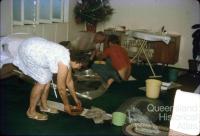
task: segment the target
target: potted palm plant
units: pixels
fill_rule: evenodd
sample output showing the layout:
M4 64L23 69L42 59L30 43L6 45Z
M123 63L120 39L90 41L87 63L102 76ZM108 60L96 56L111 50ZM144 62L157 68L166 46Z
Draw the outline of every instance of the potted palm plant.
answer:
M196 73L200 72L200 24L196 24L192 26L192 29L196 29L195 30L192 35L193 39L193 49L192 51L193 55L193 59L190 59L189 62L189 69L192 73Z
M111 8L109 1L110 0L78 0L74 8L75 20L77 24L85 23L88 30L89 31L95 32L96 31L96 27L97 23L102 22L109 19L110 17L113 13L113 8Z

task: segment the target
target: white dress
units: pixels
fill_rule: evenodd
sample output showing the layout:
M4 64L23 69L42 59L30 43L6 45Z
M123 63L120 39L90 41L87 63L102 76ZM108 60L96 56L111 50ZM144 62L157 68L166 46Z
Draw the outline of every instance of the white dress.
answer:
M0 68L2 68L4 64L8 64L13 62L14 57L16 56L19 45L24 41L22 40L26 40L23 38L18 37L16 36L11 35L4 37L0 38Z
M60 62L64 64L69 68L70 66L70 55L69 50L62 46L56 43L48 41L44 39L38 37L34 37L26 40L22 42L22 43L18 49L18 53L16 57L14 59L13 64L19 68L23 73L31 77L38 82L42 84L45 84L49 82L52 78L53 73L57 73L58 71L58 63Z

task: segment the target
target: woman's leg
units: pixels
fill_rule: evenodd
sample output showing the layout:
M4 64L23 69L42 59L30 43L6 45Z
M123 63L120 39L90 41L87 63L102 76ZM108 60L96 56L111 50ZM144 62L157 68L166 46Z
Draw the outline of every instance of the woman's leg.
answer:
M50 81L49 83L45 85L44 91L42 92L40 104L40 109L41 111L55 114L58 113L58 110L54 108L50 108L47 104L48 94L49 96Z
M49 83L45 85L44 90L42 93L41 98L41 107L44 109L48 109L47 102L48 97L49 93L50 83Z
M30 102L29 107L27 111L27 115L30 116L35 116L35 115L40 113L36 112L36 108L37 104L38 103L40 99L42 94L45 87L45 84L41 84L37 83L33 86L30 97Z

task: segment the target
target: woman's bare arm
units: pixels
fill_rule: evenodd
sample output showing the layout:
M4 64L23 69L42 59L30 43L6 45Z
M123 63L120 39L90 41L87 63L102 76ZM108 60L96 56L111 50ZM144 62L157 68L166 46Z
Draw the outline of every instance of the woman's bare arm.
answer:
M66 90L66 86L65 82L68 74L69 73L69 69L68 71L67 66L61 63L59 63L58 66L57 81L57 85L59 94L63 102L64 106L69 106L69 103Z
M71 75L71 69L68 69L67 66L61 63L59 63L58 66L57 82L57 86L58 88L59 94L63 102L65 111L69 114L72 115L79 115L82 111L81 104L79 100L77 98L75 93L75 89L72 88L74 88L73 81ZM66 84L67 80L69 83L68 82L67 86L70 90L70 92L75 101L78 106L78 108L81 109L77 112L73 112L73 106L69 104L69 103L66 90Z
M77 97L76 93L76 89L74 85L74 82L72 78L72 70L70 69L67 76L66 83L67 86L70 91L70 93L72 96L77 105L77 106L81 106L81 104L78 98Z

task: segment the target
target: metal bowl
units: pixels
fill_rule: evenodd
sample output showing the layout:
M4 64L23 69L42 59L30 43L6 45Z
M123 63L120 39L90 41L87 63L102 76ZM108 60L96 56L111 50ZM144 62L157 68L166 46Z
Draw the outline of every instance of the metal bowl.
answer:
M92 69L88 69L86 70L85 70L82 72L84 76L94 76L95 74Z

